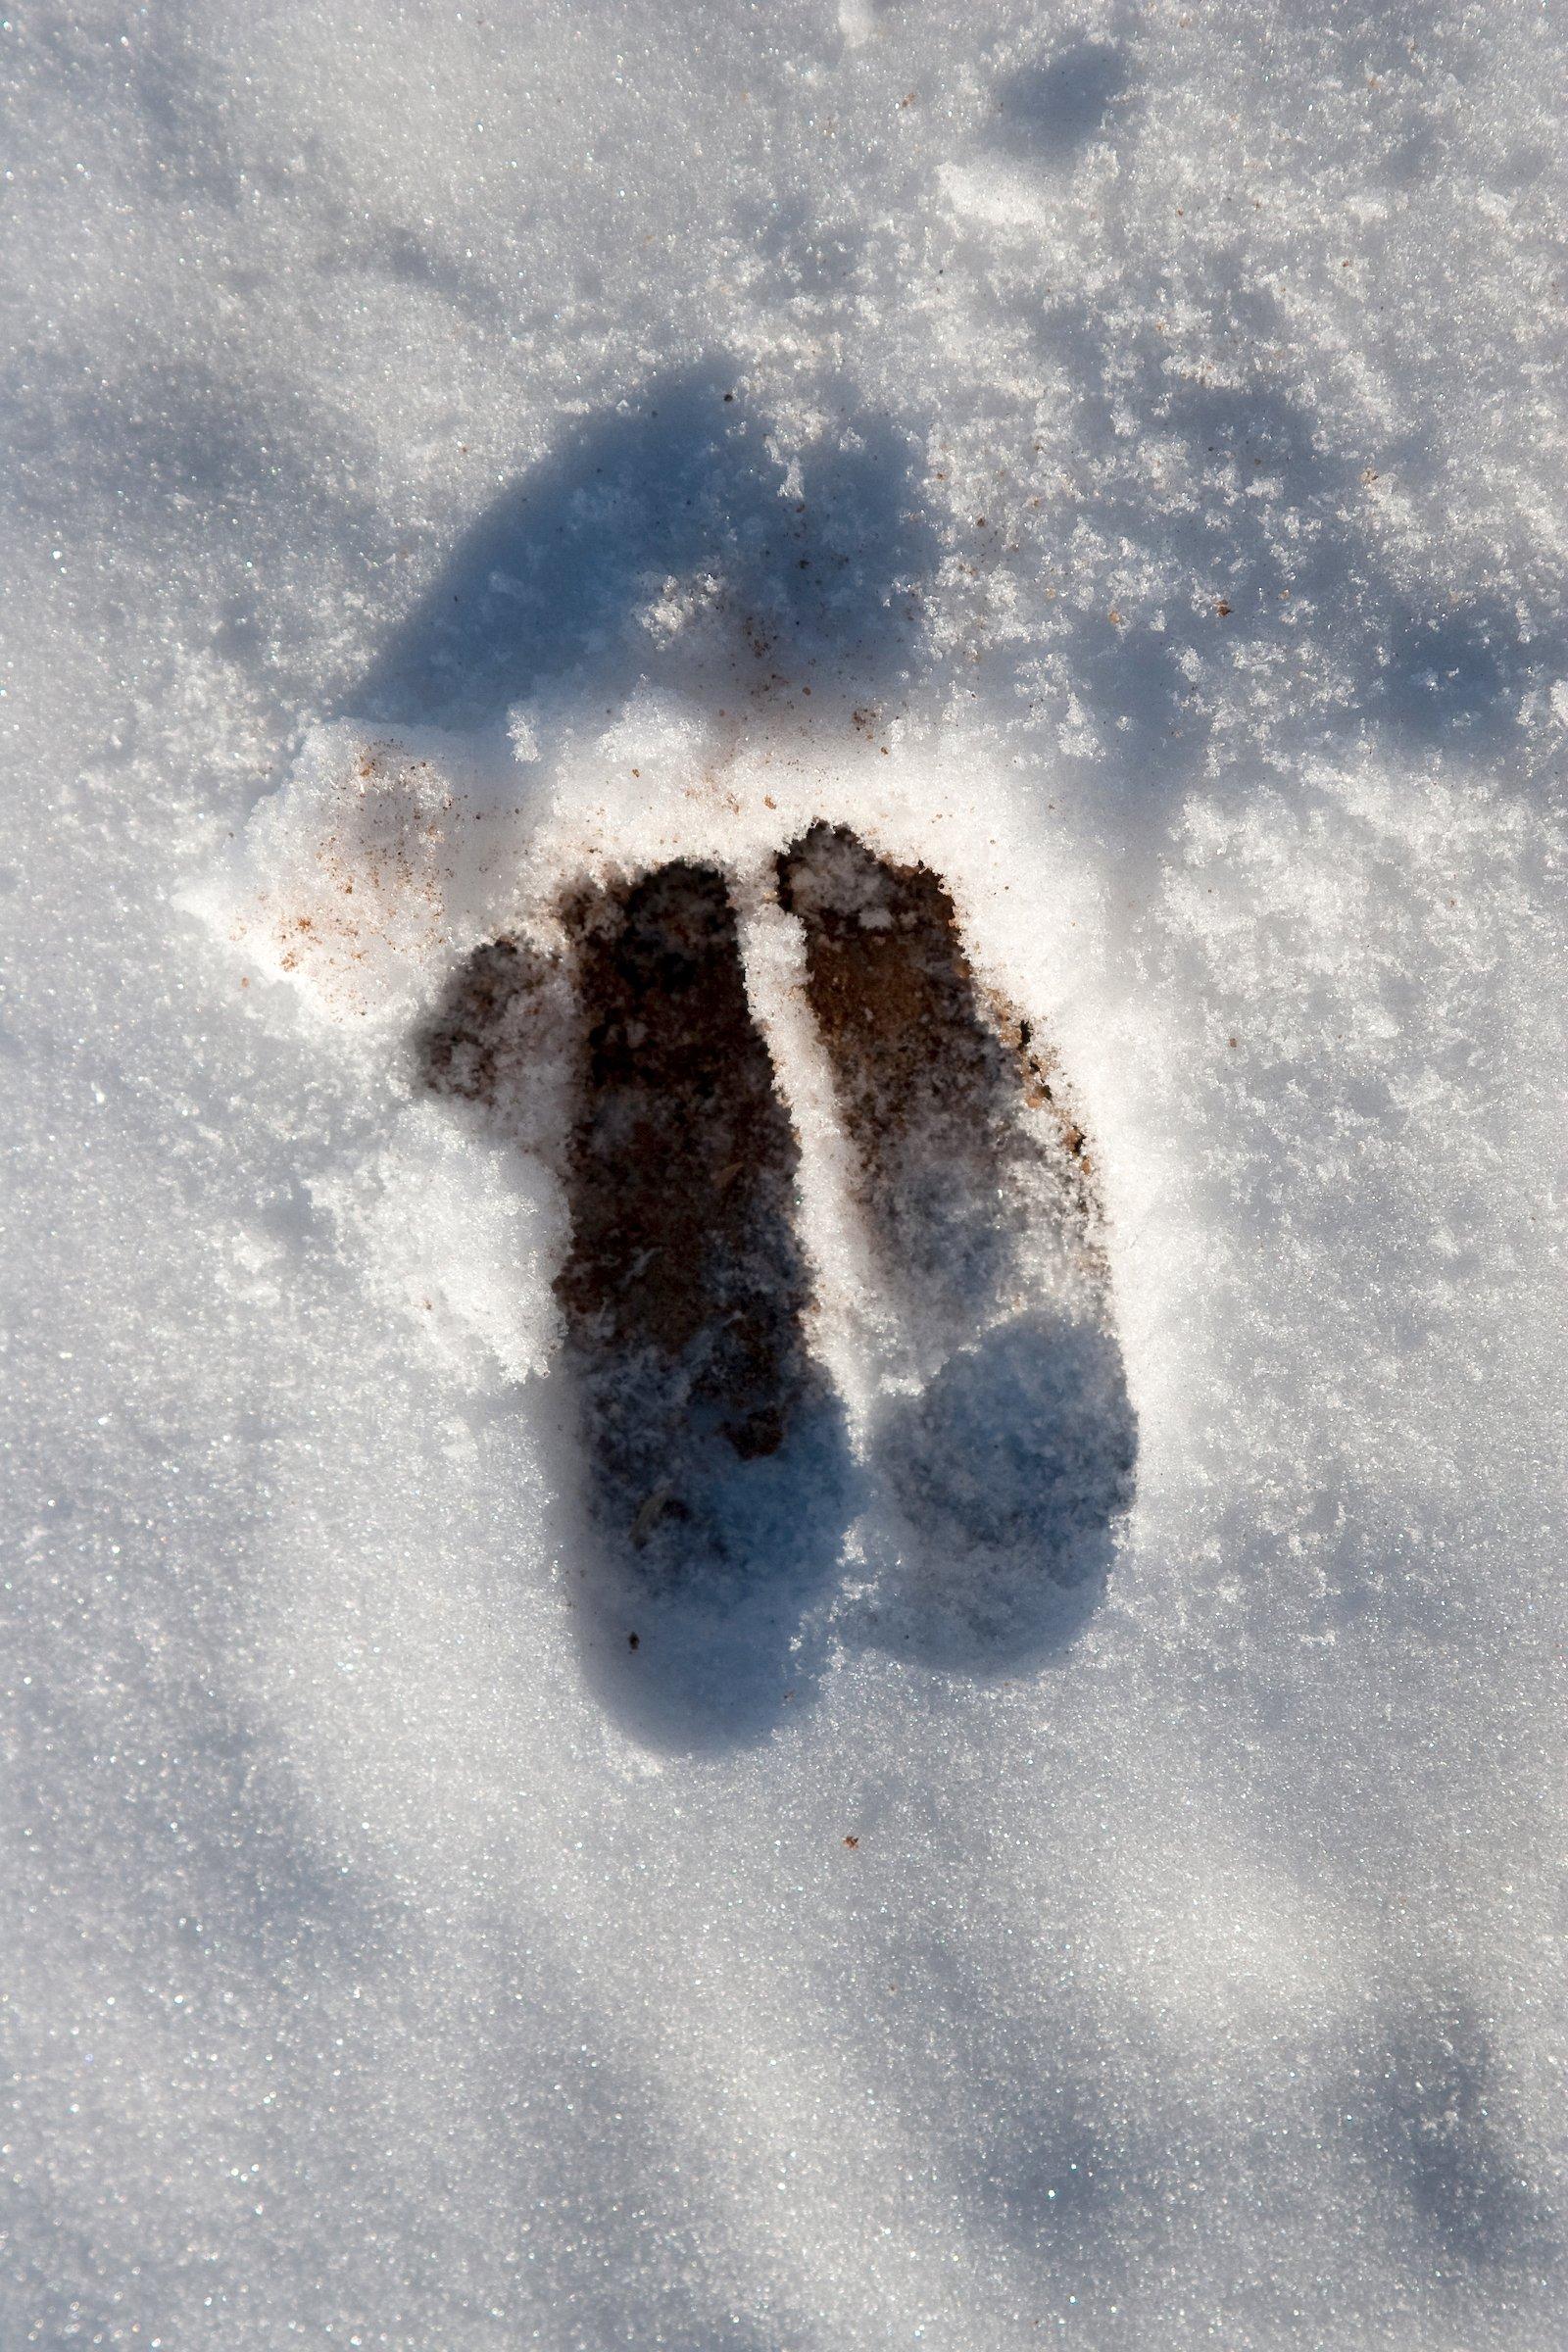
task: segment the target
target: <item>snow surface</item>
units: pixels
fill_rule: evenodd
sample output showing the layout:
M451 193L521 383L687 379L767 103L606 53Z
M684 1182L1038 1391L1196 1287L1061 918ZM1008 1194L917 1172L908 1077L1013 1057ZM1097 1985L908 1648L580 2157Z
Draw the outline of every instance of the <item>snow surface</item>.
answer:
M1561 936L1552 790L1568 734L1560 14L1530 5L802 0L422 6L36 4L5 20L6 840L6 1851L5 2344L848 2352L853 2346L1547 2348L1568 2330L1561 1905ZM843 1142L771 861L819 820L944 876L978 982L1050 1044L1098 1178L1105 1328L1137 1433L1136 1496L1075 1621L1025 1653L959 1637L977 1561L937 1492L920 1563L874 1492L789 1624L800 1685L760 1722L649 1720L589 1536L554 1280L568 1246L569 1060L546 1055L508 1134L421 1084L419 1042L462 958L506 931L550 947L563 894L696 858L731 876L752 1002L801 1139L800 1214L851 1436L933 1371L883 1352ZM1004 1350L956 1379L950 1427L1010 1442L1033 1391Z

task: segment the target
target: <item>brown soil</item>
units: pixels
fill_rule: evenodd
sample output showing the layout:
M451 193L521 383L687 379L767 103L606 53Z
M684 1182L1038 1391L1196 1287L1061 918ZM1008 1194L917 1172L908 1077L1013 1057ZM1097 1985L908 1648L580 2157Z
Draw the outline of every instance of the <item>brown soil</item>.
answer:
M560 1034L560 976L523 945L504 938L473 953L458 976L425 1041L423 1076L432 1090L483 1105L509 1137L532 1134L526 1096L542 1054L574 1054L573 1120L564 1165L571 1221L570 1252L556 1285L578 1381L600 1509L640 1549L662 1524L692 1516L684 1492L696 1462L716 1438L743 1461L775 1453L815 1378L801 1335L810 1285L791 1220L798 1150L746 998L736 922L719 873L678 862L627 886L582 894L564 908L576 1004L569 1042Z
M923 865L898 866L879 859L847 829L818 824L779 859L780 900L807 929L809 1005L833 1064L839 1102L873 1181L884 1173L888 1155L912 1132L946 1131L950 1144L968 1138L977 1152L1005 1121L1015 1079L1002 1042L983 1016L951 899L935 873Z
M605 1358L648 1348L684 1361L692 1383L690 1408L709 1414L743 1458L777 1449L805 1375L799 1324L808 1302L809 1283L791 1224L797 1147L774 1084L771 1060L747 1004L735 919L720 874L683 863L666 866L629 889L580 900L568 911L587 1036L583 1109L571 1147L572 1250L558 1291L579 1346Z
M531 991L534 963L511 939L502 939L476 950L462 968L424 1044L423 1078L430 1090L496 1108L509 1071L508 1044L516 1027L522 999Z
M849 830L818 824L779 858L780 901L801 920L806 937L808 1002L831 1062L838 1103L859 1164L861 1204L890 1281L959 1309L1004 1282L1009 1250L1009 1204L1001 1197L1012 1174L1041 1164L1042 1148L1018 1118L1021 1103L1054 1108L1045 1055L1017 1016L983 1002L963 947L954 903L937 875L924 865L898 865L878 858ZM1064 1179L1060 1211L1081 1223L1088 1208L1076 1168L1067 1180L1064 1169L1082 1151L1082 1136L1057 1112Z

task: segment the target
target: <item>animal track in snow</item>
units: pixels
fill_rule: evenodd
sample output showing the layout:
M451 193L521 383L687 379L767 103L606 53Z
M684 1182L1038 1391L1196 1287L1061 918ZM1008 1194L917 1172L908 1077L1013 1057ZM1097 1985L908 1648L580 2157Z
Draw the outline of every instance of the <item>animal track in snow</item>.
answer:
M867 1640L954 1666L1001 1666L1061 1643L1099 1596L1116 1516L1130 1498L1135 1443L1095 1230L1083 1137L1056 1106L1052 1073L1025 1026L981 1000L947 891L929 868L883 861L848 830L817 824L776 859L776 903L799 933L805 1004L830 1073L865 1256L860 1285L885 1342L854 1368L825 1342L801 1210L801 1147L753 1007L732 890L717 867L686 861L565 898L553 952L506 939L476 951L457 974L424 1042L423 1076L435 1092L475 1102L509 1136L554 1161L567 1194L572 1240L555 1284L599 1566L576 1596L603 1685L650 1738L685 1744L759 1734L809 1686L825 1638L825 1588L858 1555L869 1587L858 1623Z
M912 1379L888 1381L862 1443L894 1522L904 1591L889 1614L894 1645L973 1666L1061 1640L1092 1603L1108 1559L1108 1529L1130 1499L1137 1439L1120 1362L1082 1131L1061 1108L1051 1063L1024 1021L981 1001L950 895L931 869L881 860L846 829L818 824L779 859L780 900L804 929L807 992L857 1164L858 1198L881 1293L892 1301Z
M1054 1098L1025 1024L1011 1022L1012 1051L1003 1033L1004 1013L988 1018L979 1001L950 896L928 866L896 866L875 857L848 829L819 824L778 858L779 900L803 926L809 1009L831 1064L838 1105L859 1167L858 1197L875 1242L882 1280L904 1293L908 1310L949 1328L950 1339L971 1337L977 1300L1005 1284L1017 1223L1003 1203L1041 1172L1042 1154L1016 1116L1021 1086L1042 1105ZM1089 1213L1081 1174L1068 1168L1065 1154L1054 1174L1054 1216L1065 1232ZM1068 1153L1082 1153L1082 1135L1063 1127ZM1020 1197L1010 1206L1028 1214Z
M842 1409L804 1336L811 1284L792 1214L798 1149L747 999L734 913L722 875L701 864L671 863L624 888L580 892L562 908L565 968L510 940L479 950L460 971L425 1044L425 1079L437 1091L482 1103L512 1135L542 1143L532 1085L565 1061L573 1106L557 1159L570 1202L571 1244L556 1285L585 1463L585 1494L604 1571L578 1597L600 1668L636 1660L635 1678L615 1674L617 1693L646 1734L662 1740L753 1733L808 1670L794 1648L800 1617L842 1549L854 1478Z

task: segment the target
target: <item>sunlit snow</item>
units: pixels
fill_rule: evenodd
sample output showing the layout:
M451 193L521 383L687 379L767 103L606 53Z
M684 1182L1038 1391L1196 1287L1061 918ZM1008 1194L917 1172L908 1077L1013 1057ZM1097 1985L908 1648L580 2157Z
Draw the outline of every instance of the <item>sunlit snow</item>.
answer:
M535 0L471 6L38 0L3 23L5 549L6 1719L2 2341L9 2346L420 2352L1004 2352L1057 2341L1093 2352L1545 2352L1568 2332L1562 1890L1561 775L1568 729L1560 13L1283 0Z

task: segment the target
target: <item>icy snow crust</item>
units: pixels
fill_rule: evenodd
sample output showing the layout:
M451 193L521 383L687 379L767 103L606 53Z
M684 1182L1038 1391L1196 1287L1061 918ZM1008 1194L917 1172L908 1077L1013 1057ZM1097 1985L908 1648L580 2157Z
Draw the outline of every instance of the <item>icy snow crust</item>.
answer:
M666 6L36 9L8 24L7 1004L7 2243L0 2325L7 2345L807 2348L1547 2346L1568 2328L1561 1962L1559 775L1567 718L1558 24L1534 8ZM573 1276L639 1076L637 1038L586 1039L638 892L665 876L740 1047L766 1166L692 1155L781 1301L774 1391L806 1414L698 1497L615 1467L620 1341ZM968 1145L891 1029L859 1051L827 1018L897 912L944 904L963 961L946 1049L984 1080ZM439 1040L498 943L538 981L509 1011L499 1091ZM681 1470L686 1325L627 1379ZM891 1069L912 1108L891 1143L854 1109Z

